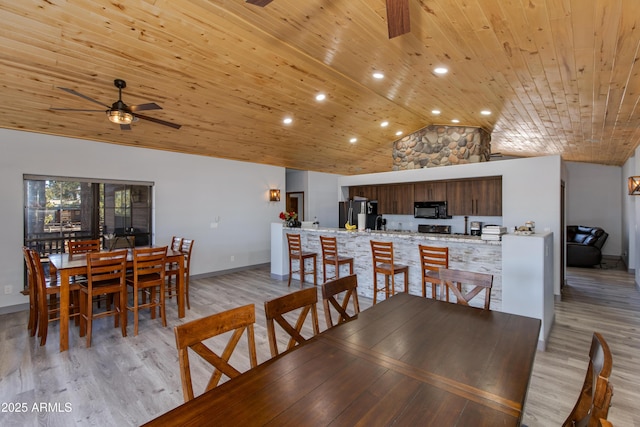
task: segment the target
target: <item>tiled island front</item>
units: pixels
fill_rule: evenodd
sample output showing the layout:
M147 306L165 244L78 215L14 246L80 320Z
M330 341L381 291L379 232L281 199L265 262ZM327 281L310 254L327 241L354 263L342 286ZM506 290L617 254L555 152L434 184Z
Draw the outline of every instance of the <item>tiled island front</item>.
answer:
M319 236L336 236L340 255L354 257L354 270L358 277L359 295L373 298L373 273L370 240L393 242L396 263L409 265L409 293L422 296L421 266L418 245L449 247L449 268L493 274L494 278L491 301L491 309L501 311L502 301L502 249L500 241L481 240L478 236L450 235L404 232L370 231L347 231L343 229L328 228L312 229L289 228L273 223L272 228L272 276L285 280L288 276L287 233L296 233L301 235L303 250L318 253L317 272L318 283L322 283L322 253ZM403 289L403 275L396 275L396 290ZM348 266L342 266L341 276L348 274ZM379 275L378 279L381 284L384 276ZM297 272L292 279L299 280ZM297 269L296 263L293 270Z

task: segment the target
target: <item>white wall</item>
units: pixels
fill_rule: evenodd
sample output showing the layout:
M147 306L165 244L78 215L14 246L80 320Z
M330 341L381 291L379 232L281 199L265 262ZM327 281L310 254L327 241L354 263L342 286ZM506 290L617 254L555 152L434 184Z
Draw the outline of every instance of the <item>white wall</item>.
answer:
M627 182L628 177L637 175L635 165L636 159L633 155L624 165L622 169L622 214L621 219L622 227L621 256L629 271L634 271L636 267L635 259L636 243L634 238L635 228L635 203L639 196L629 196Z
M7 285L13 285L14 294L1 296L0 308L25 303L27 298L18 293L23 287L23 265L21 247L23 243L23 174L28 174L150 181L155 182L154 241L158 244L168 243L173 234L195 239L191 269L194 275L270 262L270 223L278 220L278 213L284 209L284 198L279 202L269 202L268 188L285 188L285 168L123 146L9 130L0 129L0 208L0 291Z
M603 249L603 254L617 257L622 254L622 241L623 229L621 220L622 214L622 193L626 188L626 184L621 186L622 178L622 167L600 165L587 163L565 162L567 170L566 195L567 199L566 208L566 225L598 226L603 228L609 235Z
M346 193L342 187L356 185L377 184L476 177L487 176L502 176L503 194L503 211L502 224L511 230L518 225L522 225L529 220L536 221L536 229L542 232L549 231L553 233L554 257L554 294L560 295L560 202L561 160L559 155L533 158L496 161L453 166L340 177L338 181L339 188L338 195L344 200Z
M308 171L303 171L287 169L286 174L286 184L287 192L304 192L305 216L305 221L313 221L316 217L322 227L338 227L338 206L336 194L337 183L340 175Z

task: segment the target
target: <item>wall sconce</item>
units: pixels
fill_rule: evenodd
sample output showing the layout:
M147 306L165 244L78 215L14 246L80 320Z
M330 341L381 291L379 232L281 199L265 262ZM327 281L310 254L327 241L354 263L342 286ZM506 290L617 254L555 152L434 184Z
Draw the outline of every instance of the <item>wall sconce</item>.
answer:
M631 195L640 195L640 176L632 176L628 178L628 194Z
M269 192L269 197L271 202L279 202L280 200L280 189L270 189Z

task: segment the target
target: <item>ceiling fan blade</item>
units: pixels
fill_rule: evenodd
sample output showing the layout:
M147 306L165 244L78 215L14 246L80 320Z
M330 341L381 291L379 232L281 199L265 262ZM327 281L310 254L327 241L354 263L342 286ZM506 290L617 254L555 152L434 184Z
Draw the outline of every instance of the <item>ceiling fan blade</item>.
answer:
M147 116L145 116L135 113L135 117L163 125L171 127L176 129L180 129L182 125L175 124L170 122L155 118Z
M63 111L83 112L103 112L103 113L107 110L97 110L83 109L79 109L59 108L53 108L53 107L48 110Z
M155 103L145 103L147 104L133 105L129 107L131 112L143 111L154 110L160 110L163 108Z
M386 4L387 16L389 39L408 33L410 29L409 4L409 0L386 0Z
M109 106L105 105L98 101L94 99L80 93L72 89L62 87L58 87L58 88L76 96L77 96L89 101L105 107L106 109L110 108Z
M263 7L269 4L273 0L247 0L244 2L249 3L258 6Z

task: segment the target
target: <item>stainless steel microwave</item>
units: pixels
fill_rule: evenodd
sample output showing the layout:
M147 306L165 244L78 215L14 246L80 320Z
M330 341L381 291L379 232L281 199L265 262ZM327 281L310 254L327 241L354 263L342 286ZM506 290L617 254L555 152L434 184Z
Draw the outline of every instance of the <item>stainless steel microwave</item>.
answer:
M447 212L447 201L436 201L434 202L414 202L414 218L444 219L451 218Z

